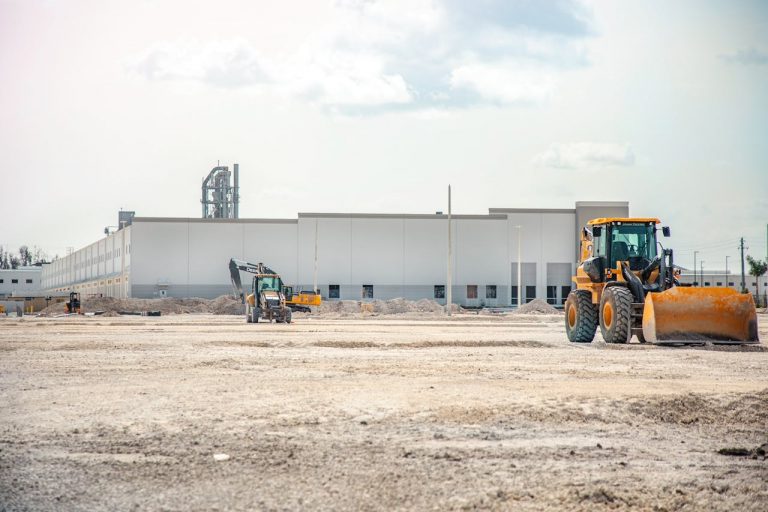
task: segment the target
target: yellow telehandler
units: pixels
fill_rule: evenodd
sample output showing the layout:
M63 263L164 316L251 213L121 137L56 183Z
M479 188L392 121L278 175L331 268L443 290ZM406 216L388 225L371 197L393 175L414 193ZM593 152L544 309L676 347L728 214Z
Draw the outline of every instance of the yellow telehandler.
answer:
M680 269L673 264L673 250L663 248L656 237L659 218L600 218L589 221L581 233L580 262L573 280L577 286L569 293L565 306L565 326L570 342L592 342L599 324L604 340L608 343L628 343L635 334L641 343L683 344L708 342L717 343L759 343L755 304L751 295L722 287L694 287L682 285L678 280ZM661 229L665 238L671 235L667 226Z

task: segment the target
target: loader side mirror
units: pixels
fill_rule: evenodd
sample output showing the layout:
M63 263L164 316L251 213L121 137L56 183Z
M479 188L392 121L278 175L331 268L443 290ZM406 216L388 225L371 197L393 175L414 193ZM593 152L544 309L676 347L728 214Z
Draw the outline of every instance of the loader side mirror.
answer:
M594 237L600 237L602 233L602 226L594 226L592 229L593 238Z
M670 237L671 235L670 227L668 226L663 226L662 228L662 232L664 237Z

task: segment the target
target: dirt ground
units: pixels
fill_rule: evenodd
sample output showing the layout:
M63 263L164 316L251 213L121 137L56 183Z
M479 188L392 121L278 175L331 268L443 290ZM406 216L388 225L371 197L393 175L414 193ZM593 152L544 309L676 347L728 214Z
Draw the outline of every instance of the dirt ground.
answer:
M576 345L566 342L561 316L477 316L334 319L298 315L293 324L246 324L241 317L187 314L151 317L0 318L0 510L369 510L373 509L610 510L768 510L768 463L760 446L768 442L768 355L763 346L744 348L675 348L604 344ZM760 315L760 337L768 341L768 316ZM741 456L724 455L717 451L736 448Z

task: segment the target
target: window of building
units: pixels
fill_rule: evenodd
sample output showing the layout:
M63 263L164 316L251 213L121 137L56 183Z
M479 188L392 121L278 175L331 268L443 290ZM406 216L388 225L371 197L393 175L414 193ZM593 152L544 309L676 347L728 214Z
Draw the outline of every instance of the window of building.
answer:
M336 284L330 284L329 287L329 298L335 299L339 299L340 297L340 285Z
M518 287L516 286L511 286L511 304L513 305L517 305L518 293Z
M705 287L710 286L710 282L704 282L704 285Z
M477 285L467 285L467 299L477 299L478 292L477 289Z
M486 285L486 299L496 299L497 297L497 289L496 285Z
M12 279L12 284L18 284L18 279Z
M718 286L722 286L722 282L718 282L717 281L716 286L720 287Z
M699 282L697 281L693 281L693 286L698 286L699 284Z
M547 286L547 303L553 305L557 303L557 299L556 295L557 291L557 287L555 286Z
M364 283L362 293L362 298L365 299L371 299L375 296L374 295L373 285L365 285Z
M33 280L31 279L26 279L26 284L32 284L33 282Z
M571 286L562 286L561 289L561 304L565 304L566 301L569 294L571 290Z
M536 286L526 286L525 289L525 302L530 302L536 298Z
M730 282L729 281L728 286L734 286L734 282Z
M445 285L435 285L434 288L434 298L437 299L444 299L445 297Z
M4 283L4 279L0 279L0 284Z

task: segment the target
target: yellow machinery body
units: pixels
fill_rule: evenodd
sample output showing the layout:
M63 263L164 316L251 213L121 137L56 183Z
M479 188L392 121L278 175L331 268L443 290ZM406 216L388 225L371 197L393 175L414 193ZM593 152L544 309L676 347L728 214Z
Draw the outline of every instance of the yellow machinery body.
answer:
M301 291L297 293L291 293L290 295L286 295L286 305L291 307L295 306L299 306L308 308L312 306L321 306L321 295L319 294L307 291Z
M580 262L573 280L576 286L566 302L566 330L570 340L577 342L591 342L598 324L606 341L614 343L627 343L634 333L642 342L674 342L691 343L709 341L716 343L758 343L756 306L751 295L722 287L697 287L683 286L678 282L679 270L672 262L672 250L665 250L656 256L656 226L660 221L655 218L600 218L589 221L581 236ZM668 228L664 228L665 237L669 235ZM633 239L627 235L632 230ZM624 247L616 247L617 241Z
M729 288L720 287L710 288L686 287L674 287L662 292L648 294L643 308L642 327L645 339L650 342L668 341L672 340L689 341L726 340L733 341L758 342L756 308L751 294L738 292Z

